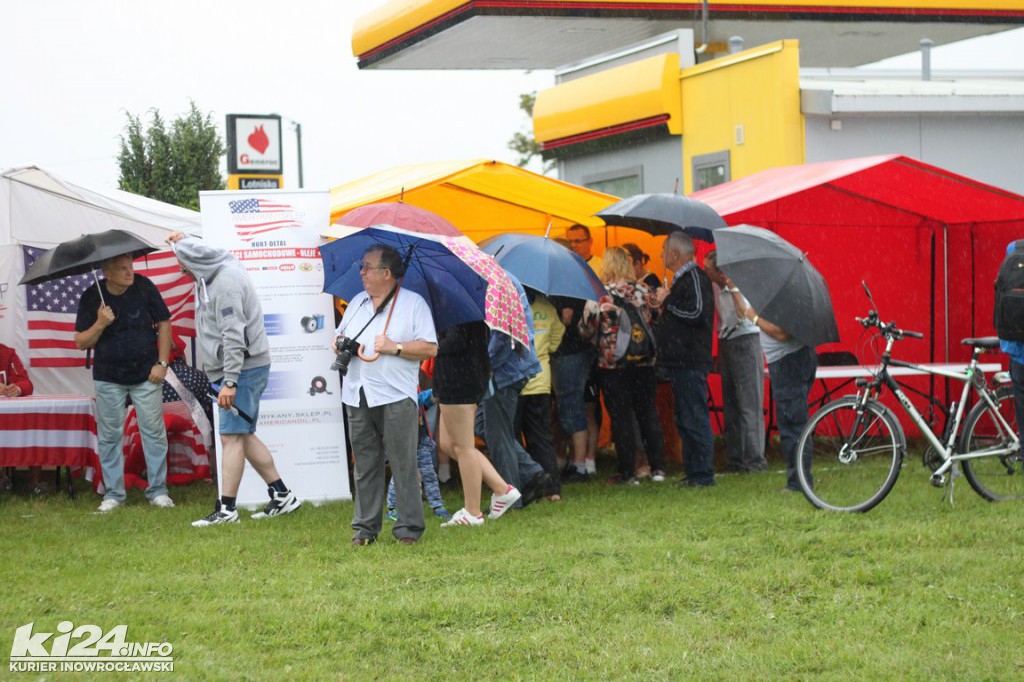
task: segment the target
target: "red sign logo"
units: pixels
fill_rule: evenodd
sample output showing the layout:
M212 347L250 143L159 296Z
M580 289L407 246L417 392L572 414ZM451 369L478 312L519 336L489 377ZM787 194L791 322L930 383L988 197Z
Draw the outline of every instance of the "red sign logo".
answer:
M260 125L248 136L247 140L250 146L261 154L261 155L265 153L270 144L269 138L265 132L263 125Z

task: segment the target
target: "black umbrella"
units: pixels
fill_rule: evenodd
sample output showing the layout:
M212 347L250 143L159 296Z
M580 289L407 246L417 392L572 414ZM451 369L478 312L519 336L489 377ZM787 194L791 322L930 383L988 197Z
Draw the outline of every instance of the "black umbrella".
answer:
M740 225L716 231L715 238L718 252L717 265L739 288L757 313L783 329L795 338L813 348L819 345L840 340L827 282L800 250L776 234L765 229L748 225Z
M37 284L69 276L92 272L105 260L122 255L129 255L134 259L158 249L137 236L122 230L112 229L106 231L87 235L62 243L39 256L28 269L18 284Z
M714 241L712 231L726 226L725 222L719 214L709 206L697 200L675 194L665 193L635 195L617 202L595 214L607 224L640 229L654 235L665 235L682 230L694 238L709 242Z

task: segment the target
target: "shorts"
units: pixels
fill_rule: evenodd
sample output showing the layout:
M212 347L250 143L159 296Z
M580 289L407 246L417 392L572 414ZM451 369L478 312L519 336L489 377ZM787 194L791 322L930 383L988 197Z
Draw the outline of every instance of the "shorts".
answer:
M587 420L584 407L587 381L596 357L595 351L588 350L578 353L551 357L553 386L558 406L558 417L561 428L567 435L587 430Z
M270 364L242 370L238 379L233 411L218 408L220 432L223 435L242 435L255 433L259 414L260 400L267 386L270 372ZM251 423L239 414L243 412L251 418ZM222 379L213 383L221 383Z
M445 330L439 334L439 346L434 369L434 398L440 404L454 405L459 404L479 404L487 392L491 369L488 351L489 331L483 322L461 325Z

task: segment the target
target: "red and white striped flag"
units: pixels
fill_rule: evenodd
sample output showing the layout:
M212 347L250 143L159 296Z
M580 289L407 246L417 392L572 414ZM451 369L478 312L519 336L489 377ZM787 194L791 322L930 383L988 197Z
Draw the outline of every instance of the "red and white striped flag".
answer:
M94 283L93 274L82 274L28 286L26 298L29 341L29 363L33 368L50 367L80 367L85 365L86 353L76 348L73 338L79 299L83 291ZM151 279L159 290L170 312L173 330L183 336L195 336L194 282L180 271L174 254L168 249L149 254L134 260L134 271ZM26 270L46 249L23 247Z

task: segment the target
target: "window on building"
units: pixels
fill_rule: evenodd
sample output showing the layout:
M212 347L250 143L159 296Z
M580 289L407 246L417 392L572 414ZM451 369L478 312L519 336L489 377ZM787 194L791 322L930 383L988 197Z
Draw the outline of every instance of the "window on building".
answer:
M692 160L693 184L693 192L727 182L731 180L731 173L729 151L724 151L710 154L695 156Z
M629 197L643 192L642 167L624 169L585 177L582 184L589 189L621 197Z

